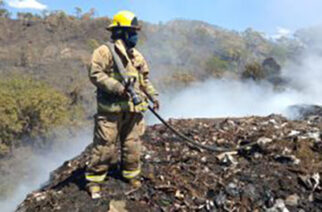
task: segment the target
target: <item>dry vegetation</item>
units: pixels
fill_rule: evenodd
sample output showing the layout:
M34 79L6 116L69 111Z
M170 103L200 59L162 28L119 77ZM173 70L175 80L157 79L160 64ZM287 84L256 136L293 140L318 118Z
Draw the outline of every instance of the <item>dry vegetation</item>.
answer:
M54 125L60 124L64 122L56 117L41 111L32 111L24 112L33 115L21 118L21 111L25 111L24 107L34 107L35 102L46 102L47 107L52 108L57 104L67 109L66 103L84 108L85 118L90 118L96 111L94 88L87 79L87 67L92 51L110 38L105 28L111 19L106 18L93 18L94 10L84 13L76 7L76 16L69 15L61 11L45 13L41 16L28 13L19 13L16 20L8 18L10 14L3 9L0 18L0 73L2 77L10 75L15 77L8 81L4 80L0 81L0 86L6 88L0 92L7 94L2 96L0 104L7 106L1 110L12 111L5 116L6 125L1 127L2 140L0 146L0 152L9 152L7 145L24 136L40 135ZM297 53L296 42L290 40L288 44L270 41L266 39L259 33L250 29L241 33L230 31L198 21L175 20L165 24L154 25L142 22L144 29L141 33L141 40L138 48L143 52L150 64L152 79L161 91L175 85L180 88L188 86L192 82L205 80L211 77L219 78L220 77L231 76L261 80L272 75L261 63L266 57L274 57L278 63L282 64ZM33 83L29 85L25 84L28 88L21 91L30 93L25 94L24 102L16 99L21 95L13 83L24 83L26 75ZM52 93L57 94L61 99L46 101L47 97L56 96ZM70 119L67 114L53 112L63 119ZM32 97L27 95L37 92L43 93ZM25 123L28 117L32 123ZM274 78L279 77L279 73L275 73ZM42 82L40 88L37 82ZM35 119L35 114L39 113Z

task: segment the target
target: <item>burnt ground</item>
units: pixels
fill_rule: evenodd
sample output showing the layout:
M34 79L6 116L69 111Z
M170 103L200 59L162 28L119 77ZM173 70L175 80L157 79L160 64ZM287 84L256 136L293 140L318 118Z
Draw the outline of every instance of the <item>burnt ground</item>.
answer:
M134 190L119 178L117 172L111 173L108 179L103 185L103 198L99 200L92 200L86 191L83 173L90 146L79 156L65 163L59 168L53 172L49 181L43 188L28 195L16 211L127 211L257 211L322 211L322 192L320 178L322 171L322 143L321 139L322 117L312 116L300 121L291 121L277 115L273 115L266 117L251 117L241 118L170 120L171 124L182 131L187 135L204 144L233 148L251 143L249 147L241 150L222 153L217 153L196 149L191 149L162 125L149 126L143 138L145 148L142 157L143 162L142 187Z

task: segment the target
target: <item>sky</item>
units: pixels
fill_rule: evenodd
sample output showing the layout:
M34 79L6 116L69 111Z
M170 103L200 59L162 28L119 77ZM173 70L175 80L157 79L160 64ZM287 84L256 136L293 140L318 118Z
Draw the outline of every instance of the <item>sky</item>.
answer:
M288 34L298 29L315 25L322 24L322 0L4 0L7 4L7 8L14 13L18 11L30 11L35 12L43 10L63 10L71 14L75 14L75 7L81 7L83 11L87 11L91 8L95 8L99 16L105 16L112 17L118 10L130 10L137 14L139 19L153 23L166 22L170 20L179 18L205 21L211 24L238 31L242 31L249 27L268 34Z

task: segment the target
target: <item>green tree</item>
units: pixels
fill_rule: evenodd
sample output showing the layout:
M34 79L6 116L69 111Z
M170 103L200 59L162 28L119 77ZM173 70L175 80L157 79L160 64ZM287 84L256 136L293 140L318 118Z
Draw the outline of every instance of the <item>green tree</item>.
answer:
M3 0L0 0L0 17L6 18L10 18L11 14L5 7L5 4Z
M18 12L17 15L18 19L21 20L26 21L30 21L34 16L32 13L28 12L27 13L23 12Z
M76 109L71 106L71 102L67 96L44 83L20 76L15 76L13 77L2 77L0 81L0 148L3 152L8 151L8 147L24 145L19 139L26 137L46 136L51 128L71 123L73 115Z
M75 7L75 13L77 18L80 19L82 15L82 11L83 12L81 8L79 7Z
M265 78L265 74L263 69L262 68L261 64L257 62L254 62L246 64L245 68L242 74L242 78L245 79L251 79L255 81L257 81L261 80Z

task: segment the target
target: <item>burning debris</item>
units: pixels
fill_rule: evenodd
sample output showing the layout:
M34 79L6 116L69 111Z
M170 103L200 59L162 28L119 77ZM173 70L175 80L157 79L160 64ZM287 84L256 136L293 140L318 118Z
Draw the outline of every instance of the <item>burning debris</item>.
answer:
M182 143L178 137L170 132L162 125L156 125L149 127L143 139L144 143L142 187L138 189L134 189L120 179L118 172L110 172L108 179L102 186L103 191L102 198L98 200L92 200L85 189L84 170L91 145L79 156L63 164L60 168L53 172L49 181L43 188L29 195L16 211L144 211L280 211L322 211L322 190L320 178L322 165L321 151L322 143L321 139L322 123L320 119L307 119L300 121L290 121L278 115L271 115L267 117L230 118L226 119L203 119L171 120L172 125L183 130L184 134L205 145L213 145L239 150L220 153L216 153L199 149L192 149Z

